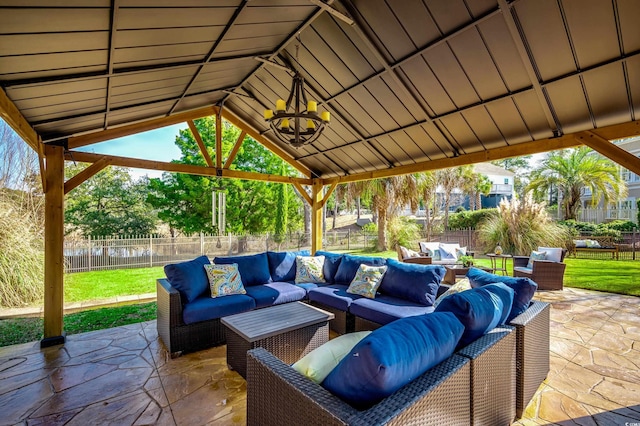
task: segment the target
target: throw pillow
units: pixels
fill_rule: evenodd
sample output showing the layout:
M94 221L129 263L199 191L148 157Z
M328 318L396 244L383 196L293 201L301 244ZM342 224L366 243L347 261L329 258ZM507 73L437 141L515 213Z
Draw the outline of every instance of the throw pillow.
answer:
M455 249L455 253L457 258L459 258L462 256L466 256L467 254L467 247L460 247Z
M562 257L563 249L561 248L539 247L538 246L538 251L545 251L546 255L545 259L551 261L556 262L560 262L562 261Z
M528 278L503 276L490 273L477 268L472 267L467 274L467 278L469 278L472 288L475 288L494 283L503 283L514 290L514 299L511 311L507 319L507 323L517 316L526 311L533 296L538 287L535 282Z
M359 269L360 265L363 264L371 266L381 266L386 264L386 258L378 257L357 256L348 254L344 254L342 258L335 274L334 281L337 284L349 285L354 278Z
M452 313L432 313L425 315L413 316L399 319L375 330L356 345L322 382L322 386L335 395L357 408L366 408L378 402L404 386L449 357L453 352L464 330L462 325Z
M503 283L494 283L492 284L488 284L482 287L482 288L495 294L502 300L503 306L502 314L499 322L497 326L503 325L506 321L510 313L513 303L515 291Z
M411 301L426 306L431 306L436 298L438 288L446 272L443 266L437 265L425 265L400 262L389 258L387 262L388 267L379 289L381 293L391 296Z
M335 338L315 349L293 364L291 367L317 384L321 383L327 376L352 349L358 343L365 337L371 333L371 331L362 331L342 335Z
M471 343L497 326L502 317L504 306L502 300L498 295L483 288L477 288L454 294L442 300L434 312L450 312L454 314L463 325L465 330L458 344L457 348L459 349Z
M439 248L442 261L443 260L448 260L457 261L456 249L459 249L460 247L458 243L449 244L447 243L440 243Z
M296 266L295 283L316 283L325 281L323 272L325 257L323 256L296 256Z
M533 262L539 260L545 260L546 258L546 251L532 251L529 257L528 263L527 264L527 268L532 269L533 267Z
M402 254L403 258L407 258L420 257L420 253L417 252L413 250L407 248L403 246L399 246Z
M438 308L437 307L445 297L450 296L448 295L459 293L463 291L469 290L471 289L471 285L468 278L464 278L453 285L446 291L436 299L433 305L434 308Z
M440 243L438 242L419 242L420 251L428 256L432 257L432 261L437 261L441 260L441 255L439 247Z
M587 246L586 240L573 240L573 242L576 248L586 248Z
M182 298L182 303L191 302L206 291L209 284L207 276L203 266L210 263L208 256L201 256L193 260L174 264L169 264L164 266L164 271L167 278L171 285L178 290Z
M204 267L208 277L211 291L211 297L213 298L235 294L246 294L238 269L238 264L224 264L220 265L212 264L206 264Z
M348 293L360 295L371 299L375 298L376 292L382 281L382 279L387 269L387 266L370 266L363 264L361 264L356 275L348 287L347 292Z
M322 255L325 256L325 261L323 269L323 273L326 283L334 283L334 278L336 274L342 259L343 255L336 253L321 251L319 251L314 254L318 256Z
M302 250L296 252L292 251L278 252L274 252L268 251L267 254L269 264L270 274L273 281L280 282L289 282L294 281L296 272L296 256L309 256L310 254L309 250Z

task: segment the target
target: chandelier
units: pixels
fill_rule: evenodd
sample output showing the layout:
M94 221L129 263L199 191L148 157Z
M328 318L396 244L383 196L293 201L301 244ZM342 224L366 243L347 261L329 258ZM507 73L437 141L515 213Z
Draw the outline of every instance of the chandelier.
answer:
M330 120L330 113L326 110L319 115L317 111L317 102L312 100L308 102L304 88L304 79L298 71L294 75L290 94L286 102L279 98L276 103L275 111L268 109L264 111L264 117L277 137L282 141L296 148L312 143L318 138Z

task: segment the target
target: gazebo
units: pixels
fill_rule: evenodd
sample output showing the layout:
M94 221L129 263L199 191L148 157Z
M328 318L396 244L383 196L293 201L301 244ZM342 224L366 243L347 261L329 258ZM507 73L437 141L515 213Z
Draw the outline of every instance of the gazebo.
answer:
M43 346L63 343L63 223L64 195L102 169L111 165L232 178L264 180L311 188L307 201L313 209L312 251L321 248L321 207L337 184L425 171L585 145L640 175L640 160L609 141L640 134L640 32L637 25L640 3L632 0L599 1L551 0L454 0L396 1L346 0L157 0L0 0L0 115L38 153L46 201L45 246L45 325ZM200 140L192 120L216 115L218 130L223 118L243 131L229 157L211 156L200 143L207 168L80 152L80 147L185 121ZM294 76L303 78L309 111L330 112L330 122L304 123L292 140L278 136L284 126L278 121L268 122L277 99L287 99ZM234 171L232 159L248 134L297 169L301 178ZM65 182L63 172L64 161L70 158L93 165ZM299 146L298 133L323 129L312 142ZM216 153L221 152L221 131L217 131Z

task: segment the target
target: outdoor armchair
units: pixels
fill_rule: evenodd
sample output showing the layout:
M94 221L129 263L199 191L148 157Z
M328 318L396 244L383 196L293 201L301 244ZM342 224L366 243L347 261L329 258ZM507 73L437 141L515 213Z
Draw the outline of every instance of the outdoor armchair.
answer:
M513 275L516 277L525 277L529 278L538 284L538 290L563 290L563 281L566 264L562 262L568 250L562 249L560 262L549 260L533 260L531 269L527 267L529 260L529 256L513 256Z
M408 249L400 245L396 245L396 249L399 261L407 263L424 264L428 265L432 264L432 258L429 256L422 255L419 253Z

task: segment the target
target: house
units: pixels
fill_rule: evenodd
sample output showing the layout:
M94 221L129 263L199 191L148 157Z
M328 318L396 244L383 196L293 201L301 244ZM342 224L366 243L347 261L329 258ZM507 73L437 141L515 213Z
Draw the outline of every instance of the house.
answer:
M492 184L490 194L481 196L481 208L490 208L497 207L503 198L510 200L514 197L514 181L515 173L490 163L479 163L474 165L474 171L477 173L482 174L488 177ZM468 206L468 198L465 202L466 206Z
M600 223L618 219L629 220L638 223L638 213L637 202L640 198L640 176L623 167L620 167L620 175L627 185L628 191L627 197L615 203L611 203L605 208L602 201L594 208L591 204L591 193L590 189L586 188L581 199L582 208L580 214L580 220L588 222ZM640 158L640 137L634 137L621 139L614 142L617 146L634 155Z

